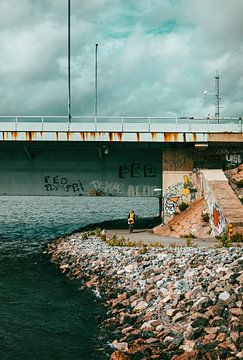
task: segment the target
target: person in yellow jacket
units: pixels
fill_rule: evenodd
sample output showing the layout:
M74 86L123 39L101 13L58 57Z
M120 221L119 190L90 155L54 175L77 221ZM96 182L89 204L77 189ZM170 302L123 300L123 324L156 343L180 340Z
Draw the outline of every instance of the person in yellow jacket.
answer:
M134 210L131 210L129 213L128 217L128 221L129 231L130 233L133 232L133 228L135 223L135 214Z

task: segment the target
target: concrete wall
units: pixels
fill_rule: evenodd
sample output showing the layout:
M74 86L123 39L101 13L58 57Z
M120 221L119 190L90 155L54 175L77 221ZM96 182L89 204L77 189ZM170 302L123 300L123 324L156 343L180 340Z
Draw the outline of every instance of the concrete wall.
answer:
M163 187L164 209L164 218L166 222L170 216L174 214L178 209L178 205L182 202L189 204L191 203L201 196L201 178L199 174L195 169L193 171L193 158L191 153L185 149L182 150L178 149L168 150L163 151Z
M26 145L13 143L10 145L5 145L1 144L0 153L0 195L41 195L66 196L155 196L154 188L161 188L161 176L162 172L161 155L161 150L142 149L138 146L130 147L125 146L118 148L114 146L105 147L99 144L87 145L54 143L50 144L47 143L31 144Z

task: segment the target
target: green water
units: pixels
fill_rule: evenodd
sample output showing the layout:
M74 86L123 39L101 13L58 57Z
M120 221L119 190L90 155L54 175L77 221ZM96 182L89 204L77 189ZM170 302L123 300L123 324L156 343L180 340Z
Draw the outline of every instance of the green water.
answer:
M61 235L69 233L87 224L115 218L126 217L131 207L141 216L150 216L156 214L158 203L153 199L134 199L131 203L131 199L79 198L0 197L0 360L7 360L77 360L108 359L107 351L98 349L106 347L106 339L100 337L99 326L105 310L100 300L87 290L79 291L79 284L66 279L43 254L47 242Z

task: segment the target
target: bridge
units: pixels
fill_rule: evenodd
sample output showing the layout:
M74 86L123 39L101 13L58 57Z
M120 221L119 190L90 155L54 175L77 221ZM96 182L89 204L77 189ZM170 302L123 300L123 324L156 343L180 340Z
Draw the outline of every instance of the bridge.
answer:
M174 183L181 182L184 175L189 174L195 168L220 168L224 166L241 164L243 156L243 119L234 117L226 118L164 117L79 116L73 116L69 122L67 116L0 116L0 195L102 196L157 196L161 196L156 189L166 189Z
M110 116L73 116L69 122L67 116L0 116L0 141L72 141L133 142L204 142L220 140L222 141L222 137L218 137L214 134L232 134L229 136L224 136L223 141L238 141L242 141L243 125L242 117L220 118L172 117L132 117Z

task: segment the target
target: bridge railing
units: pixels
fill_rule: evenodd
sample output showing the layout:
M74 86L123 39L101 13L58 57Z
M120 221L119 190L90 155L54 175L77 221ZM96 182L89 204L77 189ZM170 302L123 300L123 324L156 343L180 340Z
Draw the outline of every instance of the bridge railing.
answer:
M45 132L64 131L82 132L80 131L97 132L183 132L228 132L243 133L243 122L242 118L231 117L216 119L218 118L175 117L161 117L109 116L73 116L70 123L67 116L0 116L0 131L43 131Z

